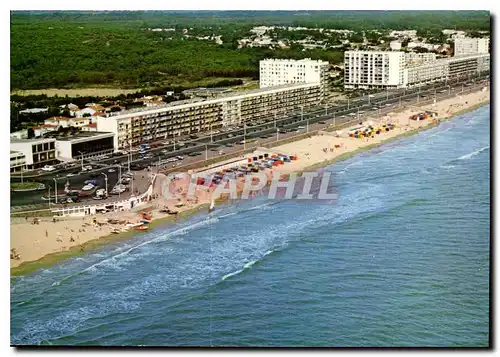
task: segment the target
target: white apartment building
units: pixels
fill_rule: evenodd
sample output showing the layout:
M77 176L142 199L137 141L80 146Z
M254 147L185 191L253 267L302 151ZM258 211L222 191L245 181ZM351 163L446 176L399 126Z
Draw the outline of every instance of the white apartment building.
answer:
M480 54L489 52L489 38L456 38L454 41L454 56L458 56L472 54Z
M352 89L361 88L365 89L380 88L399 88L403 86L404 79L405 57L404 52L372 51L346 51L344 54L345 60L344 64L345 66L344 71L345 75L344 82L345 89Z
M25 160L24 165L27 170L37 169L46 165L57 164L55 148L55 139L48 138L34 139L15 139L11 138L10 150L23 154ZM19 161L20 154L17 155Z
M25 155L21 152L11 150L10 153L10 173L23 171L25 169L26 161Z
M435 61L431 62L423 63L407 67L404 71L405 71L405 81L404 79L405 86L412 86L426 84L439 81L444 81L448 78L449 72L449 66L447 61Z
M449 70L449 78L471 74L478 72L486 72L490 70L490 53L484 53L480 54L474 54L448 58L443 59L448 62Z
M328 94L328 77L329 63L326 61L306 59L299 60L281 59L266 59L260 61L260 79L259 84L260 88L264 88L289 84L306 83L315 83L320 84L323 94Z
M192 100L179 103L170 103L149 109L133 110L117 113L105 118L97 118L97 131L102 132L109 132L114 133L114 150L127 148L138 145L142 142L155 142L181 135L191 134L234 125L239 125L252 120L267 119L271 120L275 116L281 116L301 107L307 108L318 104L322 98L320 85L316 83L307 83L305 84L291 84L275 87L259 89L240 94L231 94L224 97L207 100Z
M438 81L443 81L461 76L471 75L476 73L489 71L490 63L490 54L474 54L448 58L436 59L435 54L405 54L404 52L348 51L345 55L345 75L344 88L349 89L367 89L383 87L388 88L402 88L427 84ZM390 55L395 57L392 61ZM394 56L400 54L400 58ZM391 79L390 73L394 74Z
M391 50L394 51L400 51L402 47L402 43L398 41L391 41L389 45Z
M436 54L434 53L421 53L407 52L409 53L405 53L405 58L406 66L412 65L415 64L421 64L434 61L436 60Z

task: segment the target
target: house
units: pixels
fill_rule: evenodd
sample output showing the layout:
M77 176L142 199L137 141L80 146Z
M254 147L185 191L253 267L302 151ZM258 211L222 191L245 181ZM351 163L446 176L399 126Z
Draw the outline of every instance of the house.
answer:
M88 117L83 117L81 118L70 118L68 122L69 126L76 127L82 127L92 122L92 118Z
M86 125L85 125L81 127L81 130L84 131L97 131L97 123L91 123Z
M52 125L56 127L56 131L59 126L66 128L64 127L67 127L71 125L68 123L69 117L59 116L57 117L53 117L46 119L45 118L44 124L47 125Z
M52 125L56 127L56 131L59 127L67 128L65 127L80 127L90 123L90 118L86 118L82 117L70 118L64 117L60 116L62 117L52 117L45 120L44 123L46 125Z
M143 102L143 104L147 107L155 106L156 105L163 104L163 98L160 96L143 96L145 97L135 99L134 102Z
M44 135L45 133L53 131L57 131L57 130L59 126L54 124L41 124L43 125L33 127L31 128L35 131L34 132L35 137L40 137Z
M100 105L92 105L94 106L90 106L90 108L98 112L106 110L104 109L106 108Z
M90 118L89 116L90 122L88 123L94 122L99 118L104 118L108 115L105 112L101 111L97 112L95 112Z
M112 105L106 108L105 107L104 113L110 113L114 111L120 111L125 110L125 107L123 107L117 104L113 105Z
M67 110L69 111L71 116L74 116L76 111L80 110L80 108L76 105L72 103L70 103L66 105L62 105L59 107L63 110Z
M85 116L85 117L92 116L98 111L90 107L86 107L86 108L79 110L75 112L75 116L78 118L81 118Z

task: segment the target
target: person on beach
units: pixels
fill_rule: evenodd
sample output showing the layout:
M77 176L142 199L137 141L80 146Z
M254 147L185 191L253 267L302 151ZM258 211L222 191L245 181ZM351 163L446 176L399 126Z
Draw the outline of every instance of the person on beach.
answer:
M49 231L45 230L45 235L47 239L48 236L48 232Z

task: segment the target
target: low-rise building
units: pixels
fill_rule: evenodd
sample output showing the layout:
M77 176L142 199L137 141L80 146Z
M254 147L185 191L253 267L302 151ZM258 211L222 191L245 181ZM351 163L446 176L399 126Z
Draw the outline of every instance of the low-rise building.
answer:
M97 123L91 123L81 127L81 130L84 131L97 131Z
M63 110L68 110L71 116L74 116L76 111L80 110L80 108L76 105L72 103L68 103L70 104L61 105L60 108Z
M78 118L87 117L89 117L93 115L97 112L97 110L92 108L93 107L86 107L86 108L79 110L75 112L75 116Z
M32 108L19 111L19 114L35 114L44 113L48 112L48 108L49 110L48 106L47 108Z
M88 124L89 124L91 119L88 117L83 117L69 118L61 116L57 117L52 117L45 120L44 123L46 125L55 126L57 131L57 128L61 127L65 128L70 127L82 127Z
M26 159L25 155L21 152L17 151L12 151L11 149L10 154L10 171L11 173L20 172L26 170L25 168L26 164Z
M223 94L226 94L232 92L232 88L223 88L225 87L217 88L207 88L201 87L199 88L195 88L184 90L182 93L186 96L193 98L193 97L210 98L214 98Z
M56 156L59 160L64 161L75 159L80 159L82 155L85 158L107 153L112 153L114 150L113 141L114 134L92 131L80 131L76 133L65 132L67 133L54 133L48 134L55 142Z
M42 168L46 165L57 164L55 145L56 140L52 138L26 139L11 139L10 146L10 150L23 154L25 158L25 168L29 170Z
M49 124L44 124L37 126L31 128L34 130L34 136L36 137L40 137L44 135L44 134L48 132L55 131L59 128L58 127L57 125Z

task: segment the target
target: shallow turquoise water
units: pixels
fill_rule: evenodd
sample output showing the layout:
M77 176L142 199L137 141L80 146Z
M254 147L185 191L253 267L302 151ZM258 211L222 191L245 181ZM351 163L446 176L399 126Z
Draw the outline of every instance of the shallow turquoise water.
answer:
M384 146L329 167L339 196L336 203L284 201L276 203L260 199L219 208L211 220L201 213L174 227L163 227L27 276L11 279L11 343L16 344L221 346L487 346L489 338L490 168L490 107L486 106L442 124L438 127Z

